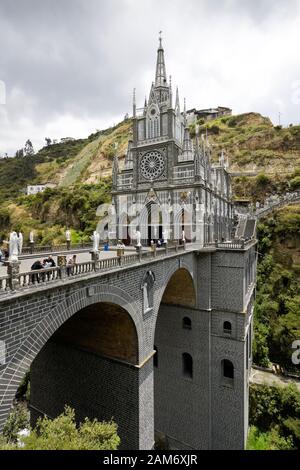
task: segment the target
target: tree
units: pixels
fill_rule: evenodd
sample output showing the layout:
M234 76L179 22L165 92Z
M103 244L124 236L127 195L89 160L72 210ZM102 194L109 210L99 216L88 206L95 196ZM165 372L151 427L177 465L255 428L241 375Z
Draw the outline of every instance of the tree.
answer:
M18 150L17 149L15 156L17 158L23 158L24 156L24 150L22 149Z
M52 142L51 139L52 138L47 137L49 138L46 137L45 139L47 147L48 146L50 146Z
M34 155L34 151L33 147L32 142L28 139L25 144L24 151L25 156L32 156Z
M75 411L66 405L64 412L59 416L52 420L46 417L38 419L36 427L26 436L18 437L21 442L21 447L16 446L13 448L20 448L26 450L116 450L120 443L120 439L117 433L117 426L113 421L107 422L100 422L95 419L92 421L87 418L78 426L76 426L75 415ZM10 441L4 441L0 442L0 448L6 448L14 443Z

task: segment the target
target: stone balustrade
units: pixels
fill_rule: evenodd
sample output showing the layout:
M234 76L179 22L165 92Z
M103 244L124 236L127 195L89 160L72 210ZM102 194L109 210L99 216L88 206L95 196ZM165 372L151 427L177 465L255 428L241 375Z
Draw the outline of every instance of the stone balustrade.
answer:
M19 273L19 267L20 263L8 263L8 274L0 277L0 294L11 293L33 287L37 288L46 284L58 282L65 279L83 276L92 273L103 271L118 269L124 266L129 266L138 263L148 262L154 259L173 255L185 249L185 245L170 245L169 247L159 248L149 251L142 251L139 253L130 253L125 255L100 259L93 259L89 261L77 263L73 266L61 266L50 268L46 268L39 270L33 270Z

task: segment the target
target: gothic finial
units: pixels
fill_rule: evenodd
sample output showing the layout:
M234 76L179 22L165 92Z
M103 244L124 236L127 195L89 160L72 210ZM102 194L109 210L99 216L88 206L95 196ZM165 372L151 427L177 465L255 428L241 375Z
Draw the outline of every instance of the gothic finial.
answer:
M159 31L159 48L162 49L162 31Z
M158 86L167 86L167 79L165 63L164 55L164 51L162 46L162 42L161 33L163 32L160 32L159 41L159 47L157 53L156 73L155 78L155 85Z
M180 109L179 96L178 85L176 88L176 95L175 108L176 108Z
M133 92L133 117L136 117L136 90L134 87Z
M184 118L184 124L186 127L187 123L186 108L186 98L184 98L184 110L183 114Z
M172 77L170 74L169 79L169 105L171 109L172 107L173 96L172 93Z

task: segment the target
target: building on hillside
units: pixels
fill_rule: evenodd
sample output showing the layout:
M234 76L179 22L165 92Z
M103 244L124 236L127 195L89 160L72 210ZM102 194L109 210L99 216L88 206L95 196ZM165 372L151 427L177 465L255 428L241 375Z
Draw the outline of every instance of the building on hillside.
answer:
M194 123L196 119L198 120L202 119L203 121L207 121L215 119L224 116L231 116L232 114L232 109L231 109L227 107L217 106L219 107L198 110L195 108L191 109L186 112L188 125L189 124Z
M157 56L155 79L151 86L149 96L142 108L136 108L135 91L133 99L133 138L129 141L124 170L120 170L118 158L115 157L113 167L113 204L117 215L116 228L116 238L123 240L126 245L132 243L135 227L140 229L144 246L160 239L178 241L197 242L201 245L220 240L227 240L231 238L233 221L233 207L231 199L231 183L224 154L220 155L219 164L215 165L211 163L211 150L209 142L205 137L197 134L194 142L190 136L185 103L182 111L177 87L174 97L171 80L167 78L163 46L160 38Z
M56 186L56 184L50 183L45 183L47 184L28 185L26 190L26 194L29 195L34 195L44 191L47 188L55 188Z
M75 138L71 137L64 137L66 138L61 138L60 141L61 143L65 143L73 141L75 141Z

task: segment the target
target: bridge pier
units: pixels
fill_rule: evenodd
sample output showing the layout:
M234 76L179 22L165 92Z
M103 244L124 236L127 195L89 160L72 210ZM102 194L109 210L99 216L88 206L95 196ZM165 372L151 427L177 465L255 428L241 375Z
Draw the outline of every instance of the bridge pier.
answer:
M31 407L33 423L42 412L53 418L63 411L65 405L74 406L79 421L87 417L107 420L114 418L119 427L122 449L152 449L154 440L154 429L166 435L173 447L183 449L243 449L247 435L248 417L248 376L251 364L252 318L252 307L255 284L256 248L254 239L242 245L235 242L202 248L160 250L155 258L145 252L140 259L136 254L126 257L126 263L120 267L114 257L97 268L91 263L66 278L59 276L48 282L34 284L21 282L15 293L3 289L0 293L0 331L1 351L0 376L0 431L11 409L18 386L26 372L31 368ZM6 276L0 285L6 286ZM157 351L152 360L153 349Z
M77 422L82 422L86 418L108 421L113 418L118 426L118 433L121 440L120 449L151 449L154 443L153 417L153 375L152 358L140 367L125 362L99 356L99 355L52 341L49 341L34 361L31 368L31 395L30 400L31 424L35 425L37 418L44 414L52 418L59 415L67 404L75 409Z

